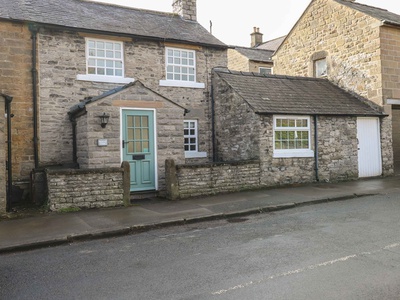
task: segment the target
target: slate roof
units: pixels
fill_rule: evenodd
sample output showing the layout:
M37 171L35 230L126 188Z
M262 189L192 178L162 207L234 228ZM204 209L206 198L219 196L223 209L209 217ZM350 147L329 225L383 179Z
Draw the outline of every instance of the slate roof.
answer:
M262 114L276 114L315 115L337 115L360 116L385 116L382 112L367 104L367 100L363 100L341 89L326 79L311 78L305 77L295 77L272 75L262 75L258 73L250 73L231 71L224 69L216 69L215 72L219 76L239 95L254 109L255 113Z
M205 45L226 48L227 46L212 35L203 27L197 22L183 19L178 14L157 12L89 1L81 0L1 0L0 9L0 19L4 19L33 22L44 24L55 25L78 29L82 29L130 35L136 37L148 37L160 40L171 41L180 41L189 42L193 44Z
M274 52L274 51L260 49L254 48L238 47L234 47L234 49L249 59L249 60L261 62L268 62L272 63L272 56Z
M268 41L265 42L256 47L256 49L270 50L271 51L275 52L279 47L286 37L287 36L284 36Z
M340 4L347 6L353 9L357 10L382 21L386 21L386 23L393 25L400 26L400 15L391 12L385 9L375 7L355 2L353 2L342 0L333 0Z

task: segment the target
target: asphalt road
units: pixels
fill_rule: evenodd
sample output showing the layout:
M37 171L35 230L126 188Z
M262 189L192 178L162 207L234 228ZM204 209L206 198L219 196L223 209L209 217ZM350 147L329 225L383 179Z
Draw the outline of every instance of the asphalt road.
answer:
M236 219L194 224L185 226L167 228L114 239L77 243L71 245L0 256L0 299L206 299L400 299L400 192L382 196L368 197L303 207L272 213Z

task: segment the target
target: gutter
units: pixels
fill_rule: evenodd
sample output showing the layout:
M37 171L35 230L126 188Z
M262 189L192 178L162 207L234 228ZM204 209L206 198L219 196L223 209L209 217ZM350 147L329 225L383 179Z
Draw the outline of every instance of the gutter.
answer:
M33 25L38 28L39 26L44 27L51 29L62 30L70 30L76 32L81 32L94 34L98 34L112 36L126 37L134 39L138 39L155 41L159 42L182 43L198 46L208 47L212 48L221 49L227 49L228 47L227 45L213 44L204 43L191 41L176 39L159 37L138 35L120 32L113 32L101 30L81 28L53 24L43 23L40 23ZM6 20L10 21L9 19Z
M39 164L38 151L38 115L37 104L38 100L37 95L37 67L36 69L37 61L37 33L39 28L35 23L30 23L28 26L31 33L32 45L32 70L31 68L32 76L32 89L33 111L33 128L34 134L33 132L34 154L34 165L37 169Z

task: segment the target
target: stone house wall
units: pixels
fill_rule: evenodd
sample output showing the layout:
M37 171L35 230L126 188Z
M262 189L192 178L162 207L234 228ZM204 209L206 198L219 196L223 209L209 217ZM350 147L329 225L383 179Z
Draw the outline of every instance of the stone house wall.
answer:
M250 72L254 72L258 73L260 67L271 68L273 67L273 63L259 62L250 60L246 57L234 49L228 49L228 66L227 64L228 69L237 71Z
M273 57L274 61L274 74L313 77L313 55L318 56L321 52L325 52L328 66L328 79L346 90L354 92L374 102L379 105L383 105L382 94L382 83L380 53L380 21L348 7L331 0L315 0L310 5Z
M85 45L85 34L72 32L41 29L39 36L40 90L40 127L41 145L40 158L42 165L72 162L72 133L67 114L70 108L86 97L95 96L123 84L113 84L83 81L76 80L77 74L86 74ZM212 67L218 65L226 65L226 51L200 47L196 47L197 73L197 81L205 84L205 89L198 89L174 87L160 87L159 81L165 78L165 46L188 47L184 45L165 45L157 42L134 39L102 36L97 38L124 40L125 68L125 76L140 80L147 87L189 109L186 119L197 119L199 123L199 151L204 151L211 155L211 126L209 122L210 117L209 80Z
M147 89L138 82L135 85L115 94L87 105L85 114L77 118L77 138L78 162L80 167L89 169L115 167L121 164L121 133L120 129L121 119L121 106L123 109L138 108L155 110L156 130L156 135L158 182L159 190L164 190L165 184L165 159L170 158L181 164L185 162L183 145L183 131L184 109L168 101ZM101 128L99 118L104 112L110 116L109 121L105 128ZM98 146L97 139L107 139L107 146Z
M227 67L231 70L244 71L244 72L249 71L249 62L248 58L243 55L234 49L228 49L227 56L228 54L228 63Z
M273 63L269 63L253 61L249 61L249 71L251 72L258 73L260 72L259 68L261 67L266 68L273 68Z
M395 28L384 26L380 27L381 54L382 68L383 96L384 99L391 99L400 100L400 63L399 65L400 57L400 28Z
M315 161L313 157L297 158L273 158L273 115L265 115L261 116L259 133L260 137L260 146L259 150L260 152L261 170L262 174L261 179L261 184L265 186L274 186L287 184L311 182L315 181ZM315 150L313 134L312 133L310 139L311 145L311 149ZM314 125L311 118L311 132Z
M259 135L260 129L260 116L250 113L251 107L229 87L222 80L218 79L216 75L213 81L215 102L215 121L216 143L216 151L217 161L227 161L258 160L260 157L259 151L260 145L260 139Z
M0 96L0 153L0 214L5 213L6 211L6 187L7 183L6 174L6 133L7 129L6 120L4 116L5 114L5 101L4 97Z
M14 184L24 184L28 182L30 172L34 166L33 137L33 112L32 89L32 80L31 73L32 67L31 60L31 34L26 24L1 20L0 25L0 92L14 98L11 104L11 109L14 116L12 120L12 144L13 178Z

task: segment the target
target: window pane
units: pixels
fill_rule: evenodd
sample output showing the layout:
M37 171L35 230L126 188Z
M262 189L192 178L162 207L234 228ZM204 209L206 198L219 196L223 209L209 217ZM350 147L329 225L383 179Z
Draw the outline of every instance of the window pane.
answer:
M143 116L142 119L142 127L144 127L148 128L148 117L147 116Z
M102 75L106 74L105 73L105 69L103 68L97 68L97 74Z
M109 76L113 76L114 74L114 70L112 69L108 69L107 67L106 71L106 75Z
M142 148L143 147L142 151L145 152L149 152L149 143L150 142L147 141L143 142Z
M97 66L102 67L106 66L105 65L105 61L103 60L97 60Z
M104 57L105 55L105 51L103 50L97 50L97 56L100 57Z
M118 43L114 43L114 49L119 51L122 50L122 44Z
M133 140L134 138L134 130L132 128L128 128L128 140Z
M134 121L134 117L132 116L128 116L127 119L127 126L129 127L133 127Z
M96 47L99 49L104 49L104 42L99 41L96 43Z
M95 49L89 49L89 56L96 56L96 52Z
M117 59L121 59L122 57L122 56L121 52L117 51L119 52L115 52L115 58Z
M122 70L115 70L115 76L122 76Z
M109 58L113 58L114 54L113 51L106 51L106 57Z
M89 40L88 43L88 47L91 48L95 48L95 41L91 40Z
M95 69L96 70L94 67L89 67L88 70L88 74L95 74L96 73Z
M108 42L106 43L105 43L107 51L108 50L113 50L113 43L109 42Z

